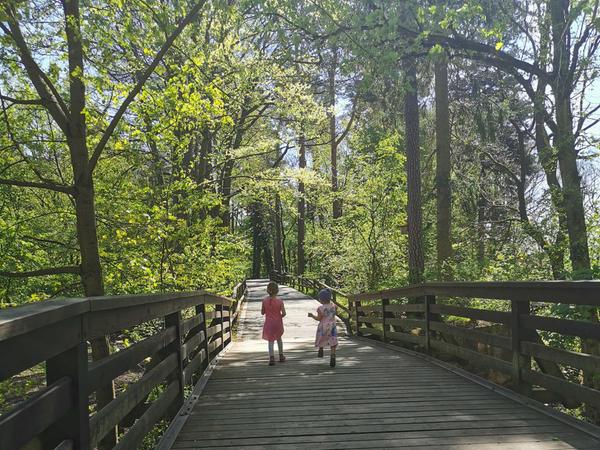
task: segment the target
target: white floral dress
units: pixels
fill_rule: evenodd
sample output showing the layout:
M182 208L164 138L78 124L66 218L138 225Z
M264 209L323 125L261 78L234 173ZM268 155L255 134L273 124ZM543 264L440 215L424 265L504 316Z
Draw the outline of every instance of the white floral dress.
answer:
M321 317L320 321L317 328L315 343L315 347L319 348L328 346L330 347L338 345L336 319L336 306L332 303L324 304L318 307L317 312Z

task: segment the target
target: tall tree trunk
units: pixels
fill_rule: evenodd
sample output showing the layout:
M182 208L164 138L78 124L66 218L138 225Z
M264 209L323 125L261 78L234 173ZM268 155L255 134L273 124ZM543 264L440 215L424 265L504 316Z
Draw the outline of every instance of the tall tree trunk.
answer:
M567 221L562 188L557 176L557 162L545 126L545 110L544 101L546 88L546 84L540 81L538 84L534 104L535 143L541 165L544 171L549 190L552 203L558 217L558 227L554 244L549 246L547 253L550 258L554 279L566 279L566 271L564 263L567 226Z
M281 201L279 195L275 193L275 204L273 210L273 225L275 229L273 250L274 256L274 265L275 271L279 272L279 273L283 272L283 260L282 237L281 205Z
M451 175L450 119L449 112L448 77L447 61L445 55L441 55L435 63L435 93L436 115L436 175L437 233L436 239L437 247L437 272L439 280L447 280L452 278L451 268L448 264L452 254L451 225L451 204L452 200L450 179Z
M412 58L406 62L405 70L407 89L405 95L405 115L406 153L407 157L406 162L408 193L408 203L407 208L408 230L409 277L410 284L421 283L424 279L424 263L422 233L422 211L421 188L420 153L419 118L418 91L416 71L416 60Z
M577 154L575 138L573 130L573 114L571 100L574 88L570 71L571 55L569 46L571 19L569 17L569 0L551 0L549 5L550 9L552 27L553 59L554 79L552 85L555 101L555 113L557 129L555 143L558 153L559 168L563 185L563 193L569 241L570 258L574 279L588 279L592 276L589 252L585 212L581 187L581 179L577 165ZM600 343L591 339L581 339L582 352L600 356ZM577 312L584 318L598 323L598 308L579 307ZM593 371L584 371L584 384L597 389L600 387L600 383ZM586 415L595 423L600 423L600 410L586 403Z
M478 266L480 273L483 269L485 264L485 240L486 236L485 223L485 212L486 202L484 196L480 195L477 201L476 207L477 207L477 255Z
M546 238L542 229L530 220L527 209L526 192L527 178L527 174L529 170L529 165L525 147L525 133L516 121L511 121L517 135L517 147L520 172L518 177L513 175L517 185L517 192L519 216L525 232L537 243L547 256L550 262L553 279L564 279L564 253L561 248L557 249ZM561 230L557 231L560 235ZM555 171L557 166L554 166Z
M305 187L304 182L300 180L298 184L299 197L298 200L298 210L297 243L297 274L300 275L304 274L306 268L304 243L305 239L305 218L306 214L305 191ZM301 170L306 168L306 156L305 137L302 135L299 143L300 147L299 162L299 167Z
M332 193L334 197L333 202L333 218L335 219L342 216L342 205L341 200L338 196L338 146L336 127L336 115L335 111L336 101L336 77L338 53L337 48L333 48L331 65L328 72L328 89L330 106L331 110L329 114L329 118L331 157L331 181Z
M250 206L250 215L253 241L252 268L252 274L253 278L259 278L261 274L261 253L262 249L261 240L261 227L260 206L257 202L253 202Z
M85 113L85 86L83 80L83 52L81 39L79 3L77 0L65 0L63 4L65 17L65 27L68 45L70 112L66 136L69 147L76 193L75 200L76 225L81 257L81 278L86 296L104 296L104 290L96 223L94 186L89 161L87 142L87 131ZM92 356L95 362L110 355L108 336L91 340ZM113 382L98 389L96 395L99 409L107 405L115 396ZM98 444L101 450L111 448L116 444L117 432L116 427Z
M558 151L558 157L559 167L563 184L563 191L569 241L570 257L575 278L589 278L591 274L591 269L585 217L585 212L581 187L581 179L577 165L577 155L575 138L573 130L573 115L571 101L573 88L570 73L571 56L568 42L570 22L569 17L569 0L551 0L549 5L552 25L553 58L554 80L552 84L555 100L555 110L557 129L555 140L555 145Z

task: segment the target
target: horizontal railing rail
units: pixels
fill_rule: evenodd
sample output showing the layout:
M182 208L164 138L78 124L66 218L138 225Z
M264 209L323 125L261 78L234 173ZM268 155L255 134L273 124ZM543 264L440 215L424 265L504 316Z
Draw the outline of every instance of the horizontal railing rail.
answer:
M0 418L0 450L12 450L24 447L50 449L59 448L92 449L117 428L120 435L116 449L136 449L159 420L172 418L183 404L188 386L193 385L214 358L231 342L234 325L239 316L240 306L245 298L245 281L237 286L232 299L203 291L169 294L131 295L52 300L0 311L0 382L40 365L47 382L30 398L17 404ZM90 362L88 341L103 336L122 333L143 324L143 338L98 361ZM138 374L125 382L126 387L112 401L100 408L93 402L96 392L131 371Z
M600 373L600 354L593 350L600 348L600 326L596 309L600 304L600 281L549 281L545 282L482 282L428 283L381 291L349 295L352 321L357 335L412 348L436 356L448 355L464 362L467 366L504 373L511 381L513 388L543 401L561 403L569 409L584 405L600 408L600 383L594 380ZM567 341L571 342L570 349L558 343Z

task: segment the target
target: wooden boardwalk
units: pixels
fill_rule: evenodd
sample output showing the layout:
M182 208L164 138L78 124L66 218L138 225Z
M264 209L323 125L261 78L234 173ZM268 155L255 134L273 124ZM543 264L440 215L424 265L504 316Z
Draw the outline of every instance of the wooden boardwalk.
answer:
M178 449L240 448L263 449L347 449L351 448L458 449L480 450L497 449L600 449L600 441L570 425L497 393L458 374L420 358L360 339L342 338L335 369L329 368L327 351L324 359L318 359L313 345L316 322L306 316L319 305L316 301L290 288L282 287L281 296L286 303L284 346L288 361L271 368L267 364L267 345L261 338L260 302L265 293L266 280L248 281L249 300L240 325L241 337L219 362L173 446Z

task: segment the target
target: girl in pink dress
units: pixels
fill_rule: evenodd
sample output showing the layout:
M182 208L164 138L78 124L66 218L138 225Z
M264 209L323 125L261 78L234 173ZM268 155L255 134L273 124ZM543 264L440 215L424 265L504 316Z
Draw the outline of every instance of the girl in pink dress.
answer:
M283 353L283 344L281 338L284 332L283 319L286 315L285 307L282 300L276 297L278 290L278 285L274 282L270 282L267 287L268 296L263 299L262 303L261 314L265 316L265 320L262 335L263 339L268 341L269 359L269 366L275 365L274 350L274 342L277 341L279 353L279 361L283 363L286 359Z
M332 294L328 289L324 289L319 292L318 298L322 305L318 307L316 315L309 313L308 316L319 322L316 334L315 345L318 349L318 356L323 358L323 347L328 346L331 348L330 367L335 367L336 363L336 350L338 343L337 337L336 316L336 306L331 302Z

